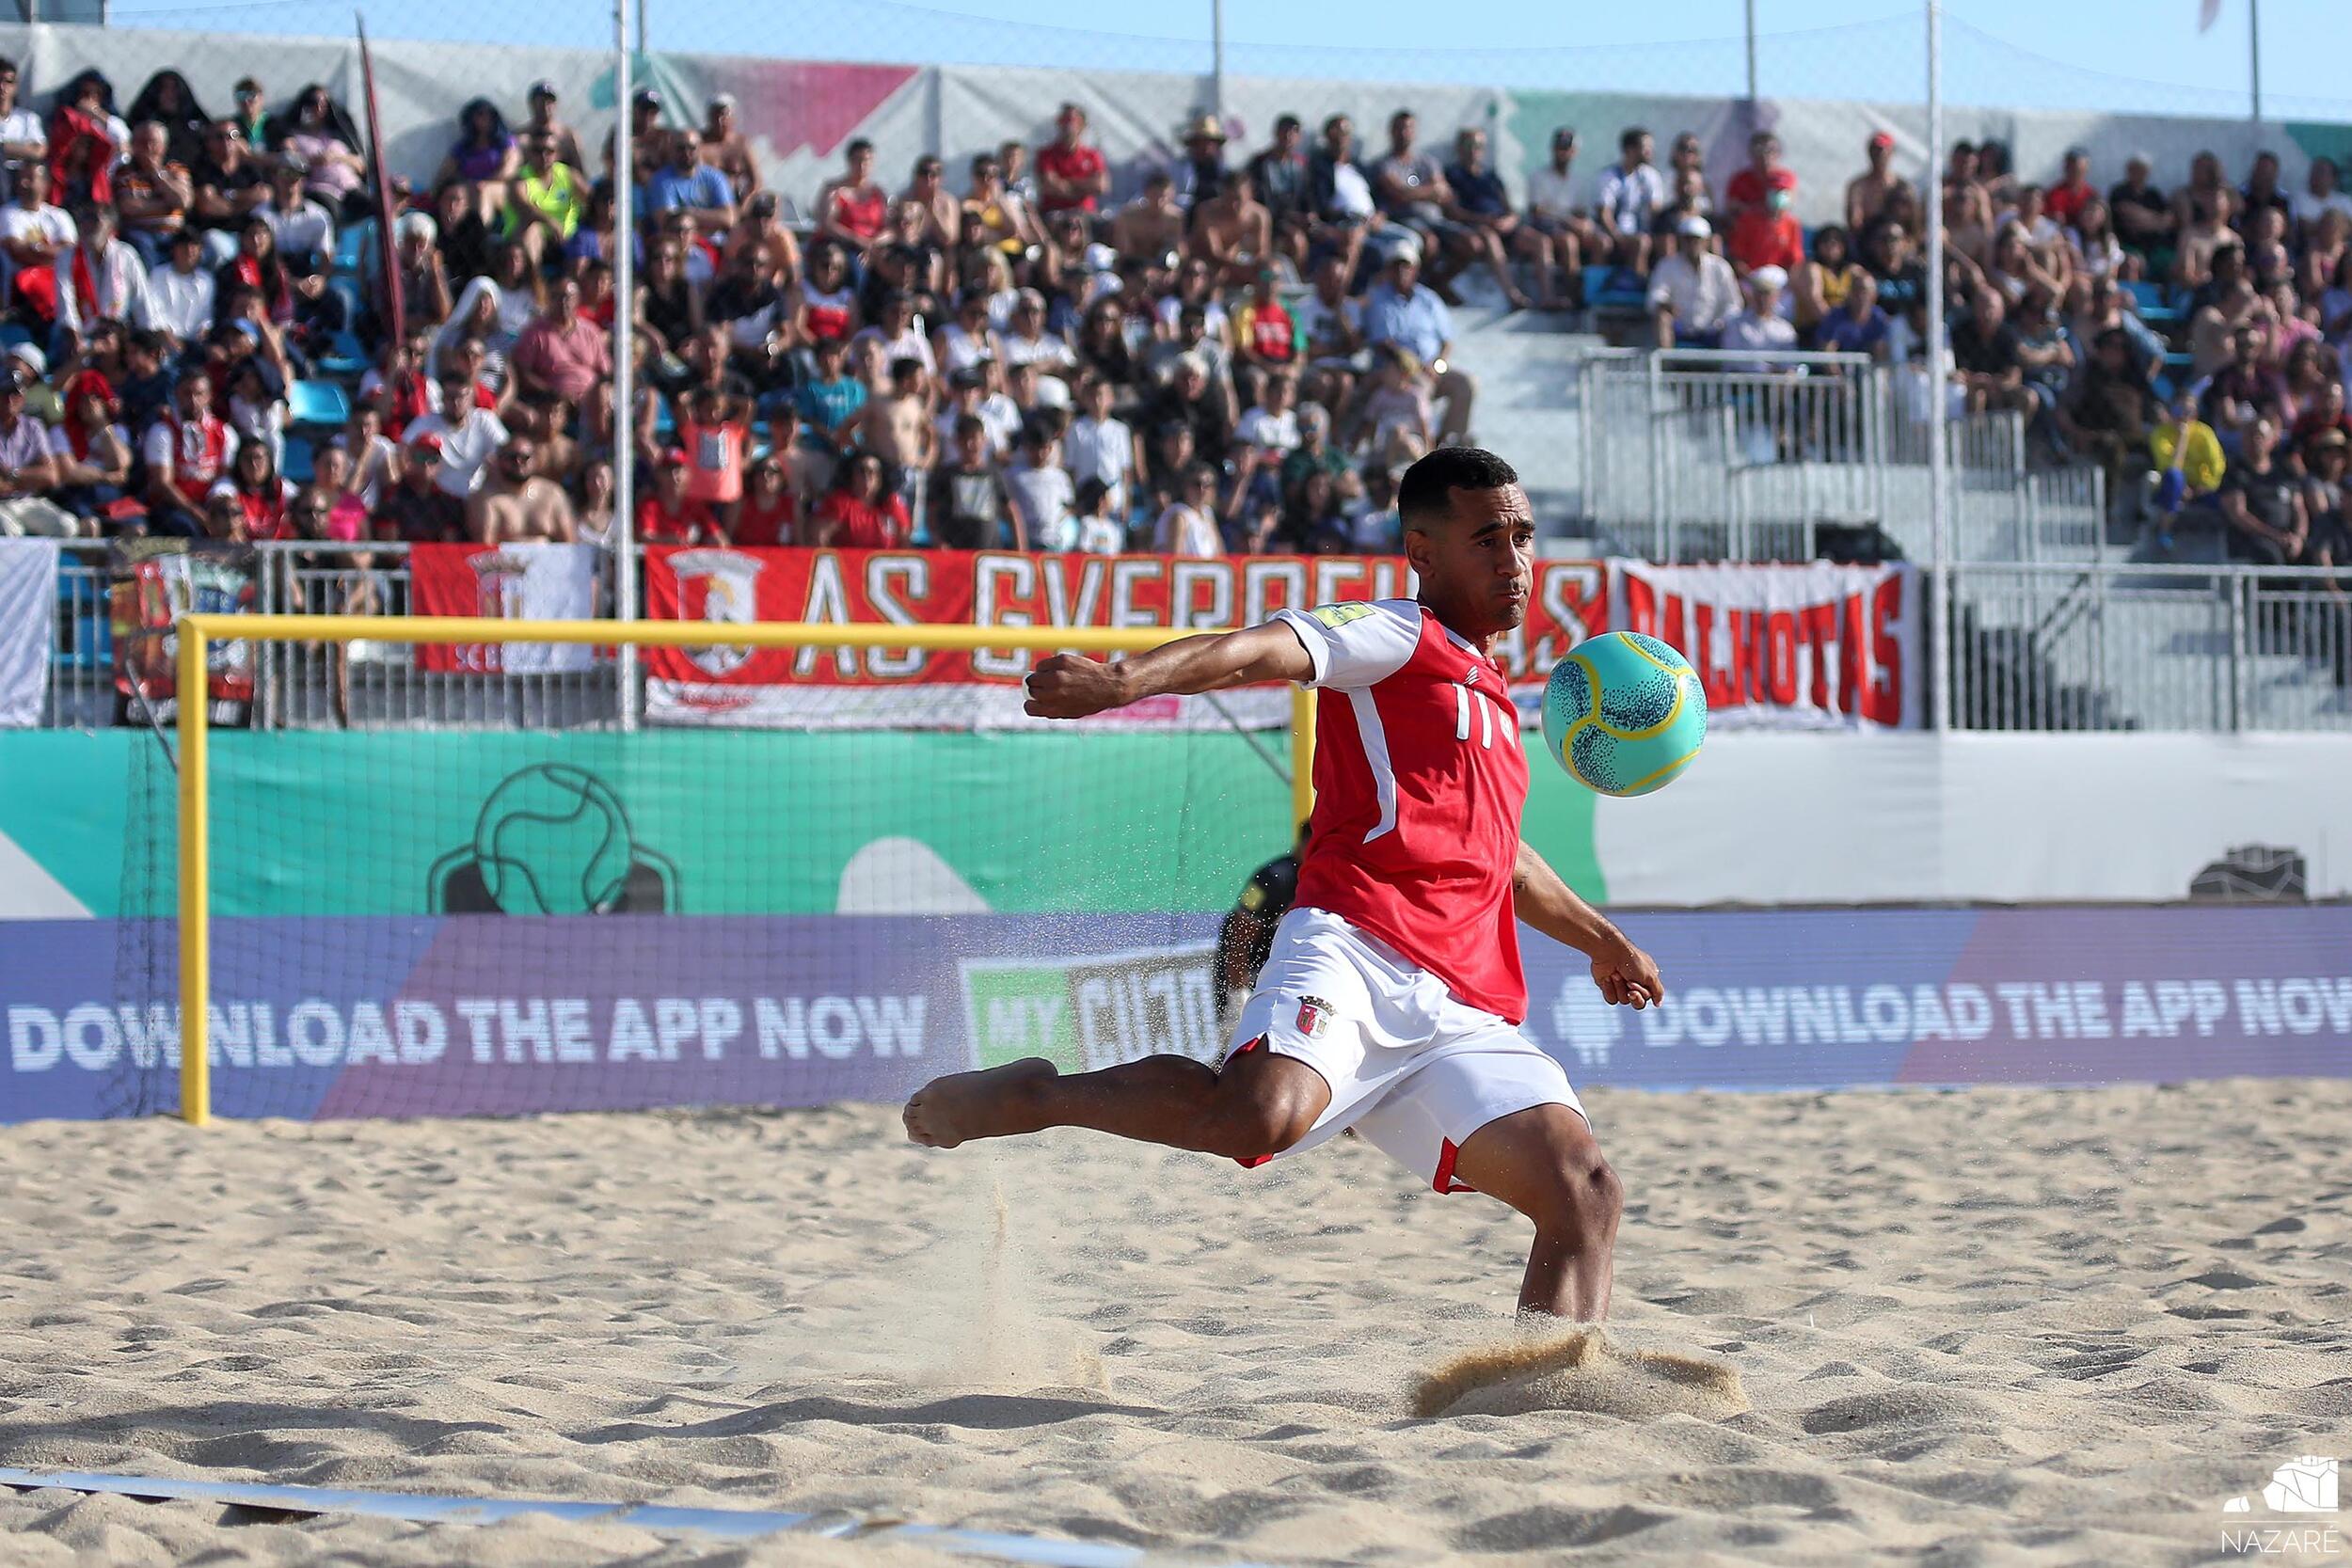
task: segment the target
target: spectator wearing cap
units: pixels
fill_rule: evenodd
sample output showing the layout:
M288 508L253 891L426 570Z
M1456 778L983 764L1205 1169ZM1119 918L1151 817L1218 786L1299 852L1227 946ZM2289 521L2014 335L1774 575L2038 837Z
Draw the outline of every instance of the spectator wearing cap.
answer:
M1570 304L1581 299L1581 266L1587 258L1598 259L1611 253L1609 241L1576 195L1573 170L1580 145L1576 130L1561 125L1551 133L1549 162L1528 174L1526 223L1533 232L1548 237L1553 249L1551 262L1567 285L1565 293ZM1547 276L1545 289L1553 288Z
M587 168L576 132L558 116L560 94L556 84L550 79L541 78L533 82L529 91L527 118L518 134L524 138L544 137L548 141L557 161L584 175Z
M648 178L644 191L645 210L651 214L685 213L702 230L721 235L736 222L737 205L733 188L725 173L703 160L701 135L692 129L681 129L669 135L666 160ZM871 145L852 142L852 174L857 167L856 147L865 146L863 186L880 205L873 213L873 234L879 234L886 210L886 199L870 179ZM831 220L836 209L828 205L828 236L840 237Z
M1407 350L1433 379L1430 397L1446 404L1438 437L1442 443L1456 443L1465 438L1477 388L1474 379L1450 361L1454 325L1446 305L1432 289L1419 281L1421 257L1417 248L1408 246L1396 250L1366 295L1363 315L1365 338L1375 348L1389 344Z
M1723 325L1719 346L1727 351L1787 353L1797 348L1797 330L1785 314L1784 297L1788 282L1787 272L1778 265L1767 264L1754 269L1745 279L1747 305ZM1762 360L1731 362L1726 369L1758 374L1785 368Z
M1513 206L1503 182L1488 161L1486 134L1474 128L1463 128L1455 135L1455 160L1443 169L1452 198L1443 209L1448 219L1457 225L1472 255L1486 262L1513 309L1524 309L1532 302L1517 286L1512 271L1512 257L1523 257L1534 265L1541 292L1535 304L1546 310L1562 308L1554 283L1552 241L1544 232L1523 224Z
M1647 129L1629 126L1620 135L1620 158L1600 178L1595 207L1595 221L1609 242L1615 265L1643 275L1650 270L1652 219L1670 201L1670 192L1664 178L1653 161L1655 142Z
M1724 325L1741 307L1740 283L1730 262L1708 247L1712 230L1707 219L1693 214L1681 219L1676 230L1674 250L1657 262L1650 274L1646 301L1655 325L1655 342L1659 348L1716 346Z
M1303 150L1303 128L1297 116L1286 113L1276 118L1271 143L1250 157L1247 164L1256 197L1268 210L1276 244L1303 274L1306 268L1308 234L1311 220L1307 158Z
M114 236L115 214L108 208L84 204L74 214L75 241L58 254L55 265L58 283L56 325L62 333L80 338L101 320L142 327L153 324L148 296L149 275L133 247Z
M1858 235L1866 231L1883 213L1899 193L1911 193L1910 182L1892 171L1895 136L1885 130L1874 131L1866 143L1867 169L1847 183L1844 198L1844 219L1849 232Z
M1219 195L1228 175L1225 164L1226 134L1219 117L1206 112L1197 115L1178 129L1183 153L1172 165L1173 199L1181 209L1188 210Z
M398 480L387 489L374 513L375 531L380 538L416 543L457 543L468 538L464 499L441 485L442 446L438 435L423 434L404 444Z
M29 342L12 344L7 349L6 359L21 379L26 397L26 409L29 415L45 425L54 424L63 418L64 408L59 395L47 382L49 368L47 356L40 348Z
M324 274L335 251L335 222L326 207L308 194L308 161L289 152L270 170L270 198L255 214L268 223L278 252L290 267L301 275Z
M121 238L135 249L150 270L163 264L173 236L182 230L195 196L186 167L166 162L167 132L161 123L149 119L135 130L128 158L113 171L113 193Z
M1102 152L1085 140L1089 121L1085 110L1074 103L1063 103L1057 114L1055 137L1038 150L1035 160L1038 184L1037 206L1045 214L1074 208L1091 214L1111 187L1108 167Z
M85 532L83 522L48 497L59 483L46 427L26 411L24 381L21 371L12 366L0 371L0 535L75 538Z
M232 128L248 150L259 153L267 151L270 141L270 116L266 108L263 88L257 79L248 75L239 79L231 88L236 109L226 123Z
M738 119L739 103L735 94L723 90L709 100L700 141L700 156L727 178L737 204L750 199L761 188L761 178Z
M202 534L206 499L213 485L226 473L238 444L234 431L214 411L212 381L200 369L183 370L176 383L172 405L142 436L141 448L147 478L146 497L151 532L186 536Z

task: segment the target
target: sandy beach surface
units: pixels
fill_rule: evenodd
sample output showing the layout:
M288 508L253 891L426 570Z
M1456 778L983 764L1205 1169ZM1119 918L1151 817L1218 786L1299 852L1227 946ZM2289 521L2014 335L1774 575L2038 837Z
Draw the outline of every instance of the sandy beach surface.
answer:
M1701 1357L1735 1370L1748 1409L1629 1418L1565 1407L1421 1419L1409 1413L1417 1377L1459 1353L1504 1338L1528 1227L1484 1197L1440 1197L1350 1140L1261 1171L1075 1134L938 1153L905 1146L889 1107L397 1123L34 1124L0 1132L0 1465L405 1490L866 1513L1138 1545L1189 1560L2190 1564L2224 1556L2224 1528L2328 1526L2272 1513L2261 1487L2292 1456L2352 1452L2352 1084L2286 1081L2090 1090L1588 1097L1631 1196L1619 1253L1615 1345ZM0 1491L0 1560L11 1563L940 1563L906 1542L720 1541L528 1520L484 1528L239 1517L215 1506Z

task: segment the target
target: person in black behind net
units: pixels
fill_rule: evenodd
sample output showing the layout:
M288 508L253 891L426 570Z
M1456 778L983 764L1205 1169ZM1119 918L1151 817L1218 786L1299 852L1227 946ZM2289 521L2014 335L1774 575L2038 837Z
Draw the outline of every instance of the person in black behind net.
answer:
M1259 866L1250 876L1234 907L1227 912L1220 927L1214 958L1221 1020L1230 1025L1232 1016L1255 988L1257 974L1268 957L1277 924L1294 903L1298 875L1298 856L1306 842L1306 826L1302 823L1294 847Z

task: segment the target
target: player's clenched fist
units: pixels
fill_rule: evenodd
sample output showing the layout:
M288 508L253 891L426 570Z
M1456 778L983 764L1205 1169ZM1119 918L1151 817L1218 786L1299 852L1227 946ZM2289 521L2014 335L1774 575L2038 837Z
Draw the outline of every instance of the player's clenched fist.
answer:
M1122 666L1073 654L1057 654L1042 660L1025 679L1025 712L1031 716L1062 719L1081 719L1125 704L1132 700Z

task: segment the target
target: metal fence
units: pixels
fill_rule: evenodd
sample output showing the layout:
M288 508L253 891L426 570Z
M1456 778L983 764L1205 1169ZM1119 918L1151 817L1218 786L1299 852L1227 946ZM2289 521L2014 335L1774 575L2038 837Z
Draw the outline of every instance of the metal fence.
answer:
M2352 731L2352 604L2328 571L2310 568L1958 563L1952 567L1950 635L1953 727L1980 730Z
M340 727L575 728L614 725L621 719L621 689L614 659L600 656L589 671L428 670L410 643L263 643L255 649L252 726L258 729ZM407 545L396 543L275 542L256 545L255 610L265 613L405 615L413 610ZM44 723L54 727L92 728L138 720L125 711L115 677L106 546L70 542L61 560L56 644ZM608 562L600 610L610 614L611 566Z

